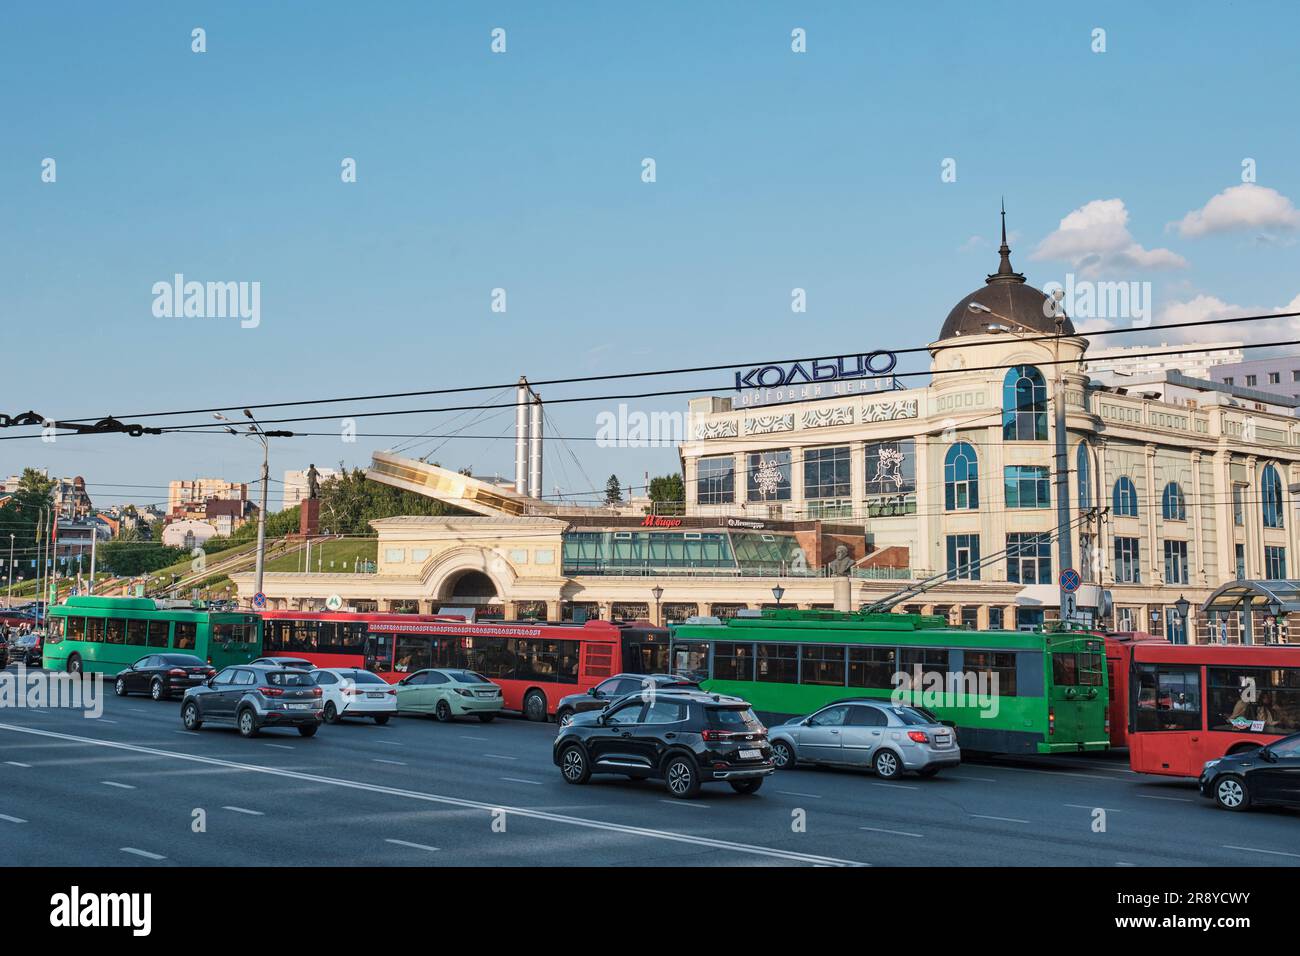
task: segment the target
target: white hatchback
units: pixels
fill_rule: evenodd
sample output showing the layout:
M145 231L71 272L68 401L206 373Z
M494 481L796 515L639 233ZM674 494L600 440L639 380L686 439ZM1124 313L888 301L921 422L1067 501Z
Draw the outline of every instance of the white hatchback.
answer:
M323 696L323 720L328 723L337 723L345 717L371 717L378 725L384 725L397 710L397 697L395 688L370 671L348 668L321 668L310 672Z

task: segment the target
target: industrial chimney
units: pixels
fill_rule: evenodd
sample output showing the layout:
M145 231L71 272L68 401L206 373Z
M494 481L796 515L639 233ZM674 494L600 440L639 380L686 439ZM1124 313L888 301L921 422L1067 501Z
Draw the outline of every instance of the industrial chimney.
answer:
M529 495L528 455L530 390L525 377L521 376L518 381L516 400L516 432L514 489L518 494Z
M531 408L531 419L529 437L529 495L539 499L543 498L543 427L542 404L540 395L534 392Z

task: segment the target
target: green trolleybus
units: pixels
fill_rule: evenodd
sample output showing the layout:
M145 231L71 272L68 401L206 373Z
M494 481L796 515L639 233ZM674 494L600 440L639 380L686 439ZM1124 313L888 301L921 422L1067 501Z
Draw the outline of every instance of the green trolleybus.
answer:
M43 664L46 669L114 674L153 652L180 651L194 654L218 669L227 665L245 663L261 655L262 627L259 615L239 612L212 612L175 602L142 598L78 596L48 610L48 634L44 643Z
M1103 639L1083 632L978 631L950 628L941 617L887 613L767 610L760 616L684 623L674 628L670 655L674 672L700 679L705 690L743 697L770 723L807 715L831 702L853 697L891 698L932 711L939 719L956 727L961 748L987 753L1032 754L1102 750L1108 747L1108 700Z

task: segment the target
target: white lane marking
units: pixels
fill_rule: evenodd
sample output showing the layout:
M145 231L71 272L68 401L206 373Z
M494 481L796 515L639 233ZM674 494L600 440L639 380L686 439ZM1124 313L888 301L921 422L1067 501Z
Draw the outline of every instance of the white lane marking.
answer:
M98 718L101 723L112 724L117 724L118 721L110 719L100 717Z
M372 762L393 765L404 766L408 765L405 762L380 758L372 758Z
M224 806L221 808L229 811L243 814L260 816L265 815L262 811L258 811L250 809L234 806Z
M28 822L24 819L4 814L0 814L0 819L9 822L17 824L22 824Z
M386 838L384 842L388 843L411 848L434 852L438 851L437 847L416 843L398 839Z
M948 773L943 775L950 779L966 780L991 783L998 783L998 779L992 778L976 777L972 776L962 775Z
M180 731L174 731L174 733L184 735L201 736L197 731L178 730Z
M1140 794L1136 795L1140 798L1146 799L1161 800L1173 802L1195 802L1190 798Z
M679 799L665 798L661 798L659 802L671 805L696 808L709 808L709 805L702 803Z
M508 777L503 777L498 778L504 781L512 782L531 785L544 785L539 781L528 780L520 778Z
M1030 824L1028 820L998 816L977 814L970 814L973 818L985 819L995 821L1016 823L1023 824Z
M858 829L866 831L889 834L915 838L923 838L922 834L904 831L899 831L887 829L862 826Z
M872 781L872 784L876 786L894 789L915 790L919 790L921 787L898 784Z
M1117 866L1130 867L1135 867L1138 865L1130 862L1118 861L1114 864Z
M13 766L23 768L31 768L30 764L23 763L15 761L6 761L6 765Z
M776 793L786 795L816 799L822 799L821 795L799 792L779 790Z
M1121 810L1102 807L1067 803L1063 805L1071 808L1084 809L1090 811L1101 809L1105 810L1107 813L1122 812Z
M519 759L518 757L491 753L486 753L482 755L491 758L509 760L515 760Z
M383 740L375 741L381 744L400 747L405 746L400 742Z
M272 743L265 743L265 746L274 748L291 750L294 749L292 746L288 745Z
M165 856L131 847L121 847L120 851L153 860L165 860Z
M752 844L747 844L666 830L659 830L521 807L510 807L499 804L391 787L273 767L267 767L195 754L169 751L137 745L61 733L0 722L1 730L201 764L393 796L490 813L503 811L520 817L603 831L773 858L794 862L835 866L868 866L866 863Z
M1223 848L1266 854L1282 856L1294 858L1300 858L1300 854L1286 852L1267 849L1233 845L1222 845Z
M101 784L112 787L129 790L138 789L133 785L112 781L106 781L101 781Z
M474 740L479 741L489 739L485 737L480 736L462 735L457 735L461 739Z

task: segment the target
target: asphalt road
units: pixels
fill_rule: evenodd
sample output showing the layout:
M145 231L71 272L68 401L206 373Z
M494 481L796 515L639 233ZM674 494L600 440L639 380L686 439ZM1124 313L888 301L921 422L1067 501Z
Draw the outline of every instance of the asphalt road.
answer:
M706 786L698 801L675 801L657 783L602 777L583 787L565 784L550 759L555 727L506 717L488 725L472 719L445 725L423 717L400 717L383 728L365 720L323 727L314 739L279 730L245 741L233 729L206 727L196 735L182 730L178 703L115 698L108 688L101 719L87 719L77 711L0 708L0 863L13 866L324 865L904 865L1227 866L1300 864L1300 812L1224 813L1199 797L1192 782L1133 775L1120 754L972 762L928 780L905 777L889 784L862 772L810 769L778 772L753 796L736 795L726 784ZM1096 808L1105 809L1105 832L1092 830Z

